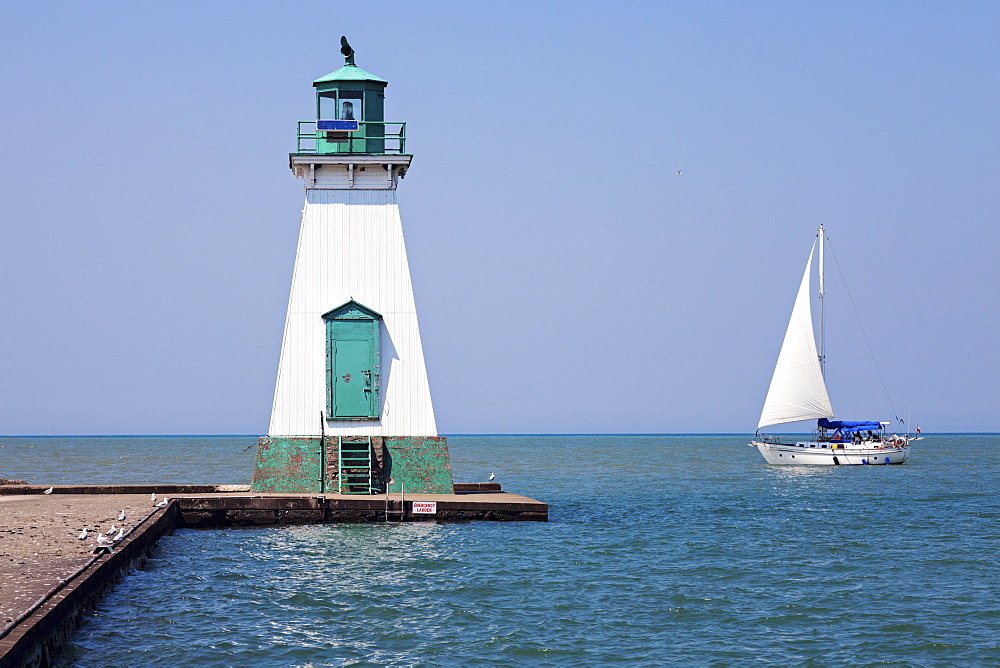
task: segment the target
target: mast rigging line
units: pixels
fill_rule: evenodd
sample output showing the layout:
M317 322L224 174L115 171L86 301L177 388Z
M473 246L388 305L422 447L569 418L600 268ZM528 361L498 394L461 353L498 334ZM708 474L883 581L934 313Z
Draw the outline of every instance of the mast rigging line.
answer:
M832 244L827 237L826 242L831 253L840 283L848 297L848 300L853 310L856 332L860 331L861 336L867 349L867 353L874 367L886 399L896 422L902 422L895 409L890 395L874 354L851 293L848 287L842 270ZM871 377L871 371L869 368L869 374ZM909 424L907 423L907 429L909 429Z

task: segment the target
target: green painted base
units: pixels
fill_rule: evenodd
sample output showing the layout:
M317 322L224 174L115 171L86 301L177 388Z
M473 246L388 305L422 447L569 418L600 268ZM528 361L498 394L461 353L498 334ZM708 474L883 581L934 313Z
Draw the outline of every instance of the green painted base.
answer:
M385 467L384 479L388 481L389 492L403 491L413 493L454 494L454 486L446 437L435 437L384 437L384 445L388 455Z
M359 442L367 442L369 437L327 437L323 448L320 437L298 436L262 437L258 443L255 468L251 486L253 492L270 493L384 493L387 487L390 492L452 494L454 489L446 437L372 437L368 466L371 472L360 485L356 476L349 479L341 473L339 446L341 441L354 445L354 453Z
M321 454L319 437L263 437L258 441L254 474L251 483L251 491L262 492L317 493L321 490Z

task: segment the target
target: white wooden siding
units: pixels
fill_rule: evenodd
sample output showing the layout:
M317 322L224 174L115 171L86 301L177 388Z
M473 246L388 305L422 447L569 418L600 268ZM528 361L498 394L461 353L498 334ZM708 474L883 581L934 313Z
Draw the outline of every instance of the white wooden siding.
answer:
M387 187L386 169L370 164L364 172L355 172L354 189L328 189L338 183L339 174L328 165L317 171L330 173L329 180L318 175L316 188L307 181L306 199L296 257L269 432L273 436L307 436L320 434L320 411L326 411L325 325L322 315L352 299L381 314L380 387L381 419L375 420L327 421L327 434L406 436L437 436L395 190ZM370 170L379 183L359 188Z

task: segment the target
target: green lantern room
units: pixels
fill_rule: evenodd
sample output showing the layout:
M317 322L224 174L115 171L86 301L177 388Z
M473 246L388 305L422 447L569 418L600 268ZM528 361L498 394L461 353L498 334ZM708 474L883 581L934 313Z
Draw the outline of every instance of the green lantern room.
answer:
M343 67L313 82L316 92L316 121L300 121L298 152L303 153L330 154L353 154L372 155L405 153L405 123L384 121L384 100L387 81L364 70L354 64L354 51L343 37L341 50L347 60Z

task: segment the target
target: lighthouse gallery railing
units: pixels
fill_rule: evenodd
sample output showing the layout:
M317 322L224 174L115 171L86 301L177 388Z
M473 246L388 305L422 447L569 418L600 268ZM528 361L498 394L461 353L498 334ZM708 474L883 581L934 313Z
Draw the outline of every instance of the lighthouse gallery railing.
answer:
M374 152L376 154L405 154L405 122L367 121L358 121L361 132L336 144L339 148L335 153L344 153L369 154L373 153L367 150L368 143L374 140L382 144L382 150ZM317 139L323 139L324 132L316 132L316 121L299 121L297 128L297 153L317 153L316 147ZM355 150L363 146L366 150Z

